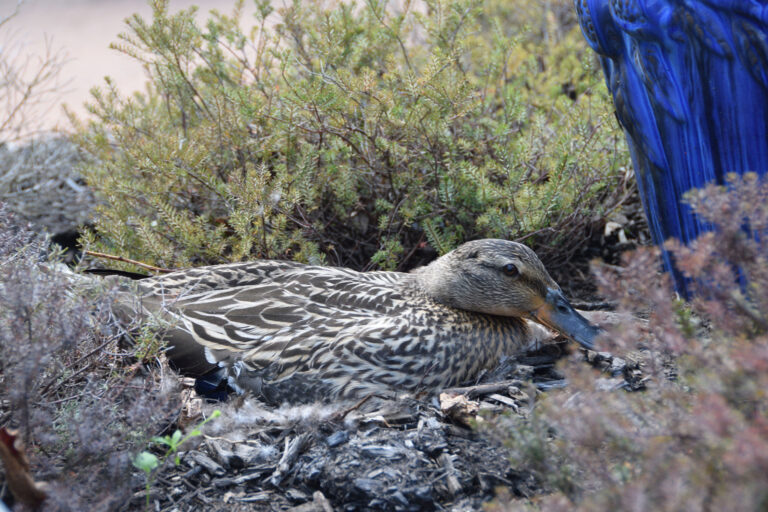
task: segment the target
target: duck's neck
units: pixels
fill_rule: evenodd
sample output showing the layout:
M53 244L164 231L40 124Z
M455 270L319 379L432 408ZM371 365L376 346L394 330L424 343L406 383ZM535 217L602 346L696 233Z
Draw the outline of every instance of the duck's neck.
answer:
M464 288L456 277L456 270L453 266L450 258L443 256L434 261L428 265L414 270L415 285L424 293L432 299L439 303L449 306L461 309L465 309L462 299Z

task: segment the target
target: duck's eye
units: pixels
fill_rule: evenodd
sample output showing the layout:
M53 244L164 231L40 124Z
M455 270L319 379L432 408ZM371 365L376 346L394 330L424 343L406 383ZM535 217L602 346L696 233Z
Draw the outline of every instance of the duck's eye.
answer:
M515 277L519 275L519 269L514 264L510 263L507 263L502 269L504 273L508 276L513 277Z

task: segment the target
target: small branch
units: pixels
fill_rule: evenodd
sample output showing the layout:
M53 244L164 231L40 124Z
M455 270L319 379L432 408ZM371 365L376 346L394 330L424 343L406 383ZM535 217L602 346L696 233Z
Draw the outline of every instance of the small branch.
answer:
M90 256L97 258L105 259L127 263L152 271L162 273L169 273L177 271L179 269L171 269L158 267L154 266L134 260L118 256L86 250L84 253Z
M739 311L740 311L748 317L764 332L768 330L768 320L759 313L739 291L735 291L731 293L731 298Z
M75 378L80 375L86 371L90 370L94 363L89 363L78 370L64 379L53 389L52 394L57 392L66 382ZM46 396L46 395L48 385L40 394L42 396Z
M370 399L375 395L369 394L352 406L344 410L340 411L336 413L330 418L331 422L339 421L344 419L350 413L358 409Z
M438 457L438 461L445 471L446 473L446 482L449 491L453 497L457 496L462 491L462 487L456 475L456 470L450 455L444 452Z
M277 466L277 468L270 478L270 483L278 488L282 482L290 471L294 463L307 444L310 439L311 435L307 433L299 435L292 440L286 439L284 452Z
M11 19L17 15L20 9L20 7L24 0L17 0L17 2L16 7L15 7L13 12L7 16L3 17L0 17L0 28L4 25Z
M469 399L500 392L505 390L511 386L520 386L520 379L515 380L508 380L465 387L457 387L444 389L443 393L462 395L466 395Z
M505 405L511 408L516 413L519 409L517 403L512 399L503 395L496 393L488 395L488 399L489 398Z
M78 359L74 363L67 365L67 369L75 368L81 363L101 350L109 344L115 341L120 336L110 336L106 341ZM76 372L71 374L67 377L60 381L52 393L54 393L63 386L64 383L71 380L85 370L91 367L91 364L85 366ZM57 378L52 378L48 383L41 387L41 391L38 393L42 396L46 396L50 387L57 381Z
M519 242L521 242L520 243L528 238L529 238L538 234L546 232L552 232L555 230L551 227L545 227L529 233L521 237L516 238L514 241Z
M373 3L369 1L368 3L370 10L382 26L384 26L396 40L399 43L404 59L409 71L413 72L413 68L410 61L407 50L400 36L400 34L388 26L381 15L377 11ZM404 20L407 14L407 11L411 3L407 3L405 12L402 15Z
M331 504L321 491L317 490L313 495L313 502L315 510L326 512L333 512L333 508Z

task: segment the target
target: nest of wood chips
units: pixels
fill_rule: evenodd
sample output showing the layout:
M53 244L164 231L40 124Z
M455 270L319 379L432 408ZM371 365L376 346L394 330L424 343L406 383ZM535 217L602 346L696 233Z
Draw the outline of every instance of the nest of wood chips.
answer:
M477 427L493 414L514 414L527 417L540 391L567 385L554 366L568 346L562 342L515 359L507 359L472 385L446 390L437 397L410 397L390 401L374 397L355 403L272 408L251 397L234 398L230 403L206 404L191 391L192 382L187 382L187 407L181 423L193 423L218 408L223 415L207 426L197 445L181 454L179 465L164 469L150 491L151 509L163 511L210 510L290 510L295 511L366 510L481 510L483 503L493 498L497 488L505 487L513 494L525 498L540 492L532 476L523 469L514 467L502 442ZM644 383L638 365L601 353L589 352L586 361L605 371L606 385L616 388L641 389ZM144 508L146 496L141 490L134 495L130 509Z

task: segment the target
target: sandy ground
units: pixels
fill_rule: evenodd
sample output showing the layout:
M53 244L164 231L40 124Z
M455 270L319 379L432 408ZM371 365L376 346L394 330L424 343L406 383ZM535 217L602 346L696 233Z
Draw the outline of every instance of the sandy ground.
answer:
M24 42L23 52L33 58L44 54L48 39L53 49L65 52L68 59L62 71L61 79L66 84L61 87L57 98L48 105L42 119L43 129L67 129L69 125L60 104L65 104L79 115L84 113L83 103L89 99L89 91L92 87L103 84L104 76L111 76L123 92L127 93L143 88L144 76L141 67L129 57L109 48L109 43L117 41L117 35L126 30L124 20L136 12L147 18L151 15L151 9L145 0L25 0L15 18L9 22L0 35L0 44L7 43L11 39ZM228 13L234 4L234 0L170 0L170 10L175 11L195 5L199 6L199 18L203 21L212 8ZM5 17L14 10L18 0L0 0L0 17Z

